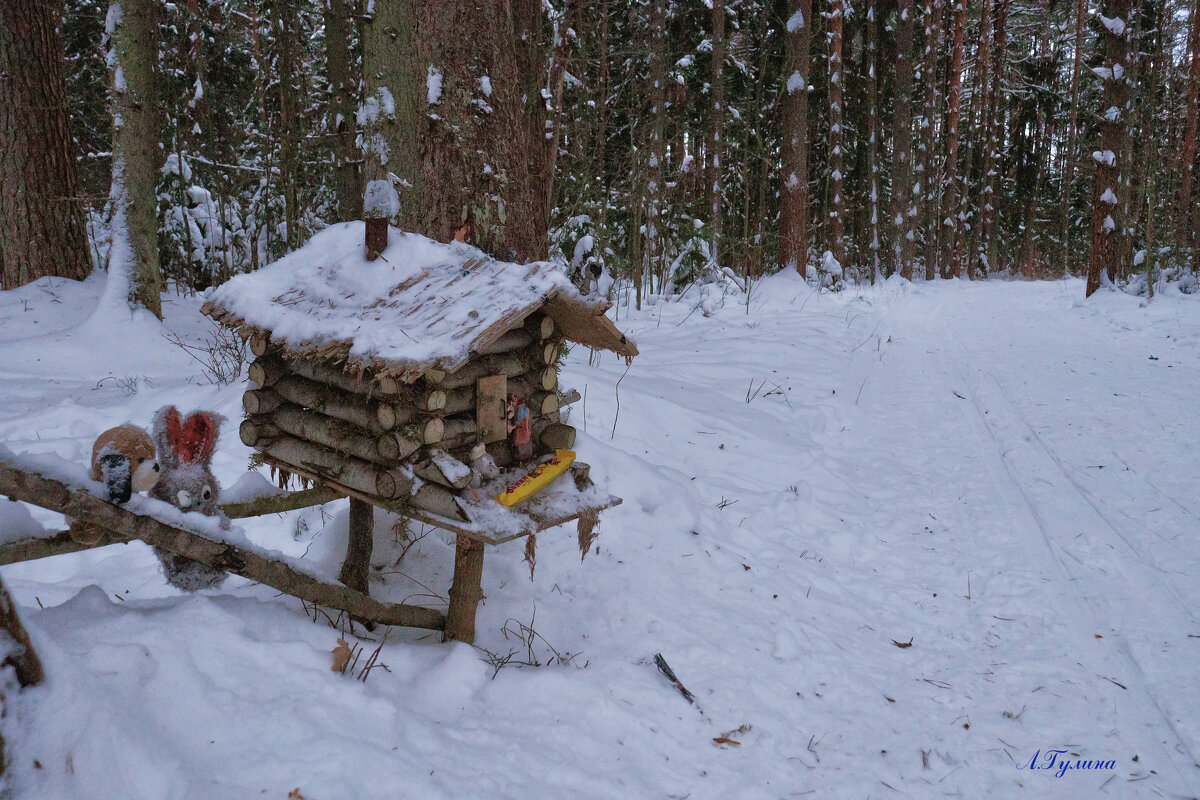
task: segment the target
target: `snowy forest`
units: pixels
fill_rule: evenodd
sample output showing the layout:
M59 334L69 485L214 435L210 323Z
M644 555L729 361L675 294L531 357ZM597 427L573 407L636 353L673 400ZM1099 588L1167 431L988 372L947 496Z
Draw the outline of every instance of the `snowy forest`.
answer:
M1089 275L1089 293L1101 282L1178 280L1196 268L1197 202L1193 191L1200 64L1200 26L1191 3L1172 0L1107 0L1095 9L1084 2L963 0L829 2L524 2L471 6L290 0L71 2L26 4L9 12L9 37L19 24L38 26L28 52L5 46L0 69L23 78L0 85L6 155L0 205L16 231L43 225L33 259L8 238L0 244L5 289L50 274L79 277L107 259L114 159L125 161L145 279L200 290L281 257L330 222L360 218L373 140L392 156L379 169L401 189L400 226L446 241L455 233L499 256L595 264L637 292L668 294L720 268L747 280L788 267L827 284L876 281L897 272L905 278ZM49 98L45 115L12 113L28 97Z
M0 800L541 800L545 798L1194 798L1200 786L1200 188L1194 185L1200 100L1200 12L1191 0L0 0Z

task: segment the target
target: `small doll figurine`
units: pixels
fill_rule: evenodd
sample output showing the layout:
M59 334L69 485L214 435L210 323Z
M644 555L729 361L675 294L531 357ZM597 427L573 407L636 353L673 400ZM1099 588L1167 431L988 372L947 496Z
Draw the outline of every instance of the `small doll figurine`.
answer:
M527 406L517 395L512 394L508 403L506 415L508 432L510 433L516 456L518 460L526 460L532 457L533 451L530 428L529 412Z
M472 469L472 479L470 485L472 489L479 489L484 483L497 479L501 473L492 456L488 454L483 443L479 441L470 452L470 465Z

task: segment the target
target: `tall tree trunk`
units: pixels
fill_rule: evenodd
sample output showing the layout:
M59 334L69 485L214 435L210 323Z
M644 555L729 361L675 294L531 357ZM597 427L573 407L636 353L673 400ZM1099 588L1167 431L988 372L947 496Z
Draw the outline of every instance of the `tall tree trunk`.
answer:
M1198 242L1194 223L1195 213L1192 200L1192 189L1197 147L1197 121L1200 104L1200 7L1193 6L1189 36L1190 62L1187 83L1187 98L1184 110L1185 126L1182 149L1182 176L1179 190L1176 223L1176 239L1180 247L1194 248Z
M429 124L424 111L436 112L436 106L443 101L436 91L440 78L439 67L430 63L427 71L419 66L424 62L418 52L418 35L415 11L409 3L382 2L374 4L374 15L366 17L362 26L363 46L363 87L364 159L363 180L377 191L387 193L384 183L391 184L389 173L396 176L400 184L398 220L401 227L447 242L464 221L457 212L435 231L428 228L423 206L425 192L422 157L423 135ZM453 185L454 178L448 174L445 179Z
M560 141L562 136L562 117L563 95L570 41L575 34L572 25L578 10L578 0L565 0L562 15L554 22L554 48L549 72L547 93L551 99L547 99L546 110L547 117L542 126L545 131L546 152L543 158L542 180L544 185L545 207L548 213L553 207L554 182Z
M794 269L803 277L807 277L808 119L807 111L811 14L811 0L788 0L789 17L786 24L785 42L786 58L784 73L788 75L784 97L784 130L782 151L782 174L780 268Z
M1123 74L1127 64L1127 44L1131 23L1131 0L1105 0L1102 16L1113 21L1103 28L1099 38L1103 46L1101 66L1097 68L1103 76L1104 99L1100 125L1100 148L1098 152L1093 207L1092 236L1085 297L1091 295L1101 286L1101 274L1115 275L1121 248L1122 222L1118 208L1119 184L1122 165L1118 165L1118 154L1123 156L1125 131L1124 117L1129 108L1127 86ZM1106 109L1117 109L1117 113L1106 113Z
M145 307L161 319L162 280L159 265L157 233L158 229L157 182L162 159L158 144L161 130L155 70L157 55L158 31L153 0L124 0L109 10L114 88L114 112L118 122L114 131L114 175L111 195L113 208L114 244L110 258L110 281L113 268L129 271L129 300L132 305ZM125 259L128 263L113 263Z
M298 110L300 90L297 84L299 79L298 58L298 12L294 0L280 0L276 6L278 15L276 20L279 55L278 59L280 108L280 175L285 202L285 242L288 252L300 246L298 223L299 213L298 209L297 186L299 162L298 149Z
M1166 2L1160 2L1155 12L1153 31L1143 37L1143 45L1138 49L1145 53L1145 79L1142 83L1143 100L1141 125L1146 145L1142 148L1141 181L1144 238L1142 252L1147 298L1152 299L1154 295L1154 276L1157 259L1155 202L1157 202L1155 177L1161 161L1152 133L1157 111L1157 89L1161 76L1162 63L1167 56L1164 43L1167 15Z
M916 199L923 200L924 214L922 222L926 280L933 280L937 274L940 257L938 246L940 221L939 216L937 169L937 149L938 135L937 124L939 100L938 62L942 45L942 28L940 23L943 12L943 0L926 0L924 10L924 51L922 63L918 65L920 71L916 78L917 84L925 87L925 108L921 122L920 161L917 167L919 180L923 188L923 198L919 192Z
M712 249L714 262L724 253L720 252L723 221L723 180L722 176L724 147L725 87L724 66L726 45L725 26L725 0L712 0L712 56L711 75L713 106L711 157L712 180L710 190L710 198L712 237Z
M253 233L251 264L253 269L257 269L261 262L270 262L272 254L272 243L271 234L275 227L270 200L272 155L270 128L270 121L267 113L266 88L268 77L260 70L254 77L254 100L257 111L257 150L260 155L260 163L264 176L258 200L257 226ZM254 63L264 64L263 25L259 2L250 5L250 20L251 52ZM260 235L263 241L259 245Z
M1079 89L1084 37L1084 25L1087 15L1087 0L1077 0L1076 9L1073 65L1070 89L1070 113L1066 140L1063 145L1064 155L1063 177L1060 202L1062 250L1060 255L1063 276L1070 275L1071 239L1071 231L1073 221L1072 204L1073 188L1077 159Z
M417 222L409 227L441 242L460 237L499 257L525 262L547 256L549 215L544 184L545 124L547 120L542 93L546 86L549 57L540 3L533 0L481 4L467 0L430 0L424 4L376 3L376 26L386 13L396 15L399 26L382 26L395 44L391 62L367 58L368 84L393 67L404 71L401 79L381 83L393 87L398 147L392 147L387 169L414 187L402 189L402 218L411 213ZM421 165L417 181L406 177L410 157ZM419 120L410 128L404 120L414 107ZM416 25L409 29L403 17L410 13ZM415 40L415 49L402 44Z
M1043 143L1048 135L1044 104L1034 101L1037 107L1028 152L1028 162L1025 166L1026 179L1019 179L1016 195L1021 216L1021 239L1019 247L1019 263L1022 274L1028 279L1033 280L1037 274L1034 264L1038 249L1036 229L1040 190L1045 175L1044 168L1049 161L1043 158ZM1050 63L1050 45L1049 38L1050 26L1041 26L1036 63L1039 69ZM1042 18L1049 17L1049 0L1038 0L1038 16Z
M912 65L913 0L898 0L895 41L897 50L894 92L892 190L894 237L894 253L897 267L905 280L912 280L916 216L916 205L913 184L912 149L913 142L912 119L913 67Z
M64 48L61 24L63 9L62 0L42 0L38 2L4 2L0 7L0 141L5 142L0 148L0 289L12 289L48 275L83 280L91 269L74 149L69 131L64 66Z
M980 213L968 230L964 230L964 226L958 226L955 247L962 250L968 279L974 280L979 262L979 247L982 216L982 205L988 198L988 155L987 133L990 121L992 0L982 0L976 54L976 67L973 75L974 91L972 97L972 118L976 120L970 139L970 158L971 178L967 183L967 189L968 205L972 207L980 207Z
M333 179L337 216L341 222L360 218L362 193L357 168L359 156L355 142L356 134L355 114L356 110L356 92L351 77L351 14L347 0L325 0L324 11L327 74L330 90L327 128L330 139L333 164Z
M997 269L999 238L994 235L994 224L996 219L1001 184L1000 165L1000 113L1002 98L1004 65L1007 42L1007 22L1010 0L995 0L995 27L992 50L994 56L988 105L985 117L984 201L980 216L979 259L986 255L986 266L989 273Z
M867 89L868 141L867 167L869 175L869 218L872 283L881 280L879 210L880 206L878 174L879 170L879 147L878 143L879 129L878 46L877 0L868 0L868 5L864 33L868 79Z
M948 267L950 277L959 277L961 273L961 255L956 245L958 240L957 229L965 215L961 211L957 178L958 132L960 110L963 51L967 0L956 0L952 36L952 51L949 75L948 104L946 123L946 159L943 183L946 200L944 204L946 225L949 229L945 238L951 249ZM939 244L943 239L940 233L943 227L943 221L938 219L935 230L940 231L935 238Z
M844 76L842 62L842 47L844 4L843 0L832 0L829 18L830 49L829 62L829 85L828 89L830 110L829 117L830 125L828 137L829 153L831 208L829 214L828 239L830 251L840 270L846 268L846 256L844 238L844 227L845 213L843 168L845 164L842 142L843 124L843 92Z
M609 0L600 0L600 38L599 59L600 85L596 143L596 159L598 166L598 175L600 203L600 218L599 227L603 232L607 227L607 215L609 203L609 173L607 164L608 112L608 99L610 91L610 70L609 66L610 52Z
M645 242L643 281L646 275L654 275L664 254L660 221L664 188L664 169L665 149L663 135L664 129L666 94L666 0L655 0L650 21L651 32L649 77L651 82L652 121L650 134L646 207Z

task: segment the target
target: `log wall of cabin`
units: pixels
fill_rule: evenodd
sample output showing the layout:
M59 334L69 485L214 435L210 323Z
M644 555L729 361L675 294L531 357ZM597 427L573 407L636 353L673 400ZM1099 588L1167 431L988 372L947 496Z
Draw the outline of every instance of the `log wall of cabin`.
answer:
M466 486L460 477L450 478L435 465L439 451L469 465L472 448L480 441L477 409L479 380L504 375L507 395L517 394L529 408L534 461L557 449L568 449L574 445L575 430L561 422L561 407L578 399L578 392L560 394L556 366L563 343L549 318L538 313L479 350L465 365L449 375L432 369L410 385L392 378L353 374L329 362L320 363L291 358L264 335L251 336L250 347L257 357L248 370L254 387L245 393L243 403L247 416L240 429L241 439L283 470L290 466L366 495L391 501L406 500L428 510L453 516L458 506L453 494ZM509 437L487 444L487 451L501 468L519 464ZM408 464L429 488L412 493L413 482Z

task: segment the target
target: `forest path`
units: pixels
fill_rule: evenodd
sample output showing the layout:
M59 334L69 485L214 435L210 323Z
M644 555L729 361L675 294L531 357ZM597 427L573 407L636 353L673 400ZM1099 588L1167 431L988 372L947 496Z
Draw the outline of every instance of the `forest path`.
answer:
M982 293L968 288L952 303L938 303L929 316L906 315L924 334L944 378L960 386L962 414L972 421L991 487L1005 507L1004 530L977 543L976 557L994 576L1032 562L1042 566L1034 607L1044 609L1045 636L1068 646L1080 669L1075 676L1063 675L1064 687L1109 707L1114 728L1105 732L1105 748L1159 756L1155 777L1170 791L1186 792L1197 785L1200 727L1183 699L1194 692L1200 566L1194 541L1198 518L1183 478L1192 470L1171 468L1194 463L1196 442L1190 437L1164 435L1179 427L1181 410L1198 409L1194 389L1200 382L1194 350L1179 342L1195 334L1158 319L1160 349L1148 354L1145 334L1106 314L1104 300L1086 307L1069 296L1042 296L1038 302L1010 305L995 292ZM1132 464L1157 464L1161 474L1145 478ZM1152 326L1157 309L1146 310L1144 324Z

